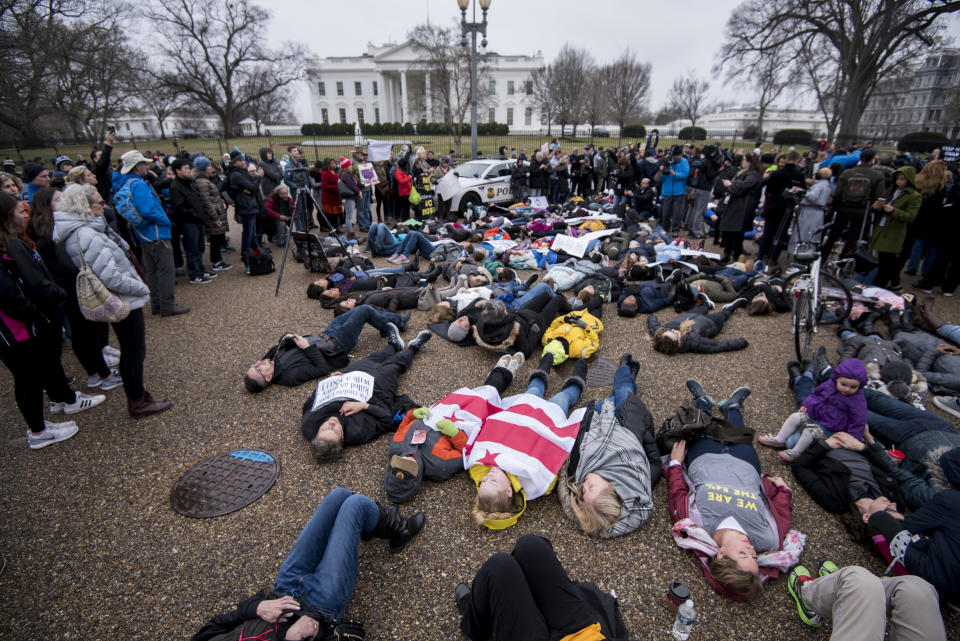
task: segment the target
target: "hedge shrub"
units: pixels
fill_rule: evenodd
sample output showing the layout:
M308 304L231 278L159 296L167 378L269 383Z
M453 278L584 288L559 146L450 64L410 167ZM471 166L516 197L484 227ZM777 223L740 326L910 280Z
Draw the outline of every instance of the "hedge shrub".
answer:
M701 127L695 127L689 126L681 129L678 133L678 138L681 140L706 140L707 134L706 130Z
M803 129L781 129L774 134L773 143L779 145L810 145L814 137L811 131Z
M914 132L906 134L899 139L897 146L898 151L914 153L928 153L943 146L952 144L949 138L940 132L925 131L921 132Z
M621 132L621 137L632 138L646 138L646 130L643 125L635 124L630 125L625 125Z

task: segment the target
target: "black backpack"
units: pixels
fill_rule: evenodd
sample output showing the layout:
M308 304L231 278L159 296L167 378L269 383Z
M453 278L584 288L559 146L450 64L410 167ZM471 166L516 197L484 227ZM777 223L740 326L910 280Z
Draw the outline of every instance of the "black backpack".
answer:
M871 182L870 178L862 173L851 173L845 182L842 194L842 202L844 206L854 208L852 207L864 208L869 204L871 195Z

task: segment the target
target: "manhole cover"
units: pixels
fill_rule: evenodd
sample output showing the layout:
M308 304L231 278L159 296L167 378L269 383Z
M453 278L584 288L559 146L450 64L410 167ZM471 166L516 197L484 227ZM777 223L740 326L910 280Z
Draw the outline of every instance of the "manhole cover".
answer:
M258 450L235 450L228 453L222 453L202 461L189 470L171 490L171 505L174 511L189 517L204 518L224 515L245 507L267 492L276 480L281 466L272 454Z
M611 362L604 359L599 359L591 365L586 378L586 383L588 387L602 387L611 386L614 380L614 376L618 366Z

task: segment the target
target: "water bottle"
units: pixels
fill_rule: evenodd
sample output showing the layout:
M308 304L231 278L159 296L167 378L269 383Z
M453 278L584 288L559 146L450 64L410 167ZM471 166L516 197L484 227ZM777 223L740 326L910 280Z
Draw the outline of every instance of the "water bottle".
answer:
M692 626L696 618L696 614L693 601L689 599L678 609L676 618L673 627L673 633L674 639L681 641L685 641L689 638Z

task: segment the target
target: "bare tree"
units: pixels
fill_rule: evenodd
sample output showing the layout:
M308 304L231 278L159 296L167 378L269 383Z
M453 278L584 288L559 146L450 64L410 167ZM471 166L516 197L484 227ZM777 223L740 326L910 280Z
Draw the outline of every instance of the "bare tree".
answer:
M536 69L531 73L529 81L533 91L526 97L526 102L539 110L543 121L546 126L547 135L551 135L551 127L557 114L555 103L553 99L553 87L552 68L548 66Z
M592 65L592 58L586 50L573 47L569 44L564 44L554 61L550 66L551 70L550 74L552 87L552 99L555 103L558 121L561 126L561 134L567 124L573 124L573 134L575 137L578 122L583 115L585 94L585 79L587 79L588 70Z
M444 122L450 127L454 140L455 154L460 157L464 130L464 122L471 107L470 94L471 71L469 50L459 45L459 23L451 27L428 24L418 25L407 35L422 58L422 63L431 76L431 97L433 104L441 109ZM480 111L489 94L489 65L484 61L478 59L477 82L477 104Z
M697 77L695 70L690 69L686 74L675 80L668 94L667 100L670 105L676 108L682 117L691 120L691 126L695 127L698 119L704 112L707 106L707 92L710 86L708 82Z
M592 139L595 127L605 118L607 111L607 97L604 85L606 75L603 68L596 67L591 59L586 71L586 75L583 80L582 120L590 124L590 135Z
M290 124L296 120L289 106L292 102L291 87L285 86L268 95L263 95L247 104L245 113L255 121L256 135L262 135L262 127L266 124ZM262 86L266 79L273 72L269 67L265 66L250 75L250 83L254 86Z
M142 109L150 113L157 121L162 139L166 140L166 133L165 128L167 119L182 107L185 99L181 93L167 86L162 68L154 68L152 69L145 69L140 73L137 91L137 101Z
M630 121L640 119L646 112L646 104L650 85L651 67L650 63L641 63L630 50L626 48L613 63L604 67L603 79L609 117L623 130L624 125Z
M907 64L943 41L941 15L960 10L960 0L789 0L773 3L762 0L748 0L735 10L728 21L721 65L736 65L754 55L778 59L799 69L817 67L818 83L826 78L843 80L838 83L827 82L829 91L836 94L840 141L851 141L856 138L859 121L878 79ZM818 55L801 61L796 54L805 49ZM837 65L839 69L831 73L819 68L826 64Z
M225 133L230 135L252 103L302 78L307 50L300 44L284 43L280 50L271 50L264 46L266 25L271 13L247 0L231 0L224 2L201 0L170 0L149 5L148 16L153 26L163 37L158 39L167 56L178 62L176 69L165 74L164 81L168 87L204 105L219 117ZM271 74L258 73L266 66L270 67Z
M659 125L666 125L681 117L681 112L675 105L665 104L660 109L654 116L654 124Z
M796 60L800 67L802 81L800 86L805 86L813 92L819 110L824 118L827 130L827 141L833 141L840 121L840 108L842 97L842 88L845 83L844 66L832 61L828 61L823 54L815 49L816 38L812 38L808 41L801 43L800 49L796 54Z

